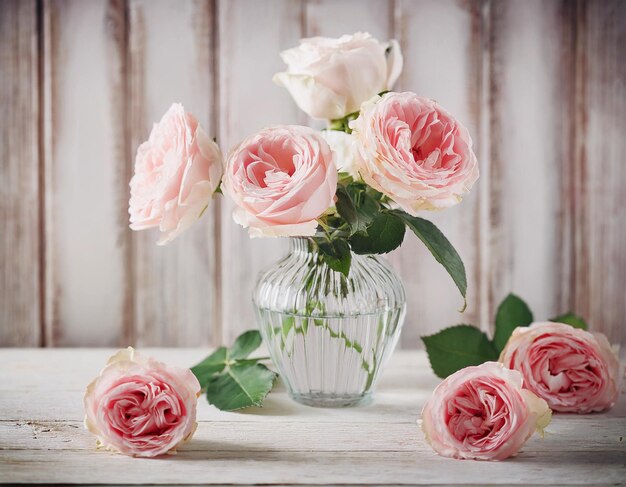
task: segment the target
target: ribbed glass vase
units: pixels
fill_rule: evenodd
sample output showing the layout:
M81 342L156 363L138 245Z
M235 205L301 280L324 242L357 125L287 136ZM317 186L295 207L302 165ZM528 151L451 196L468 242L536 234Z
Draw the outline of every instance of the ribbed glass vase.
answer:
M380 371L396 345L404 319L406 304L404 288L398 276L383 258L372 255L352 255L352 263L348 277L331 269L322 261L312 240L305 238L295 238L291 240L289 254L260 275L254 291L253 300L260 329L270 355L293 399L307 405L321 407L342 407L356 405L369 397Z

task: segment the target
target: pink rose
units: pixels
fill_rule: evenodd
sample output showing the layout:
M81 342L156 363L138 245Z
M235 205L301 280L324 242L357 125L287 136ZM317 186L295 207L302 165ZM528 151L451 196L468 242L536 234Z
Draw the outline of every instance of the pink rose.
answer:
M203 130L194 116L185 112L181 104L173 104L159 122L154 125L148 140L138 147L135 164L135 173L130 183L131 196L129 205L130 221L130 228L137 231L158 226L162 234L157 244L165 245L193 224L205 210L220 182L222 174L222 157L218 147Z
M190 370L170 366L141 355L130 347L113 355L98 377L88 385L84 398L85 427L98 437L99 446L128 455L143 457L152 457L175 451L179 444L190 439L196 428L196 410L197 398L200 393L200 384Z
M286 88L300 108L310 116L319 119L336 119L357 111L362 103L381 92L390 89L397 79L402 68L403 60L399 45L395 40L383 44L367 33L356 33L338 38L315 37L301 40L299 46L282 52L281 57L288 67L286 72L277 73L273 79L275 83Z
M360 116L349 124L357 137L360 156L358 171L365 182L394 201L408 213L415 215L418 210L450 207L460 202L462 195L468 192L478 177L477 159L472 149L472 143L468 130L434 101L409 92L401 93L390 93L362 105Z
M526 389L522 389L523 379L518 372L504 368L502 364L495 362L487 362L479 366L467 367L458 371L447 378L436 388L424 407L422 413L422 428L428 442L436 452L443 456L462 459L493 460L502 460L515 454L535 431L542 431L550 421L551 412L545 401Z
M606 337L599 333L591 333L562 323L544 322L516 328L502 352L499 360L507 367L517 370L523 375L526 387L545 400L554 411L584 413L609 409L614 405L618 395L619 377L619 362Z
M265 129L249 137L233 150L228 157L223 184L224 193L231 197L237 206L233 216L236 222L249 229L251 237L268 236L311 236L315 234L318 217L332 206L337 184L337 174L330 147L320 134L312 129L300 126L277 126Z

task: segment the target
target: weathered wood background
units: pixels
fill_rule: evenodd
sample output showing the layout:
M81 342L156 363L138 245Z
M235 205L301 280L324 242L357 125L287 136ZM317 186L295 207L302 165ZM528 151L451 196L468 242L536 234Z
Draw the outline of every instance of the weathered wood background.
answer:
M572 308L615 341L626 341L626 47L626 2L617 0L454 1L450 0L178 0L0 0L0 346L187 345L216 344L254 326L249 294L258 271L285 253L286 241L248 239L246 232L230 221L231 204L221 200L192 230L165 248L156 248L154 233L130 233L127 224L128 185L136 147L172 101L181 101L226 148L266 124L308 122L283 89L273 86L270 76L283 68L278 52L296 44L300 37L368 31L380 39L398 38L404 51L405 68L397 88L434 97L466 123L474 138L482 173L471 195L458 207L432 216L464 257L470 282L468 311L457 314L461 302L449 278L413 237L390 258L403 275L409 298L409 311L401 345L419 346L419 335L459 322L479 323L487 329L499 300L512 290L526 299L540 319Z

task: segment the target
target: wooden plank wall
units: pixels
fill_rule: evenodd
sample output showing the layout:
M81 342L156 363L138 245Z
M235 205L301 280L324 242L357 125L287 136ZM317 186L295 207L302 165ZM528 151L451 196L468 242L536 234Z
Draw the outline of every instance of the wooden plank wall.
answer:
M458 314L461 302L447 276L413 237L391 256L408 289L409 311L401 345L406 348L419 346L419 336L457 322L472 322L488 328L499 300L511 290L525 297L539 319L573 308L616 342L626 343L623 319L626 314L626 141L626 2L616 0L363 0L0 0L0 149L2 169L0 184L0 346L181 345L219 344L254 326L250 295L257 272L282 256L288 244L283 240L252 240L231 219L232 204L220 200L192 230L165 248L156 248L154 232L134 233L127 229L128 184L136 148L172 101L181 101L226 150L260 127L278 123L311 123L270 76L283 68L278 52L296 44L299 37L368 31L380 39L398 38L405 56L405 68L396 88L432 96L454 113L470 128L480 163L481 179L461 206L431 216L461 252L469 275L468 311Z

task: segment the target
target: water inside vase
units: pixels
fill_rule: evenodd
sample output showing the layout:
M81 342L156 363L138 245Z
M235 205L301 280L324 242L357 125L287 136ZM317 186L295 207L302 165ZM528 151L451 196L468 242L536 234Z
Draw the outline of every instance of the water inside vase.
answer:
M395 346L404 314L404 306L380 313L364 314L355 316L313 317L262 309L257 310L259 322L262 326L262 332L266 345L291 395L296 401L309 405L327 407L351 406L367 400L376 376Z

